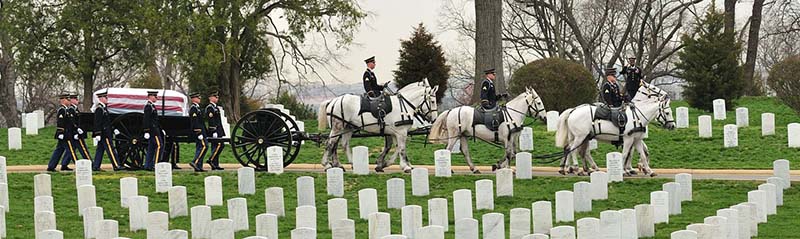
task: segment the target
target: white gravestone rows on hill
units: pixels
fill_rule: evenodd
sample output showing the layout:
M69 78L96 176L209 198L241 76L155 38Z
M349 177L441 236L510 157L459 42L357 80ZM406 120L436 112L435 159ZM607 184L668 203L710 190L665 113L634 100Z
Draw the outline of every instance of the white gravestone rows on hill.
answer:
M265 195L266 213L274 214L280 217L285 216L284 195L283 188L277 187L272 187L265 189Z
M669 193L665 191L655 191L650 193L650 204L652 207L654 218L654 223L669 223L669 217L670 197Z
M11 150L21 150L22 148L21 130L20 128L12 127L13 128L8 128L8 149Z
M189 211L188 207L186 186L174 186L170 188L168 194L169 214L170 218L174 218L182 216L188 216Z
M532 155L527 152L521 152L516 154L516 179L532 179Z
M611 152L606 154L606 159L608 175L609 182L623 182L623 155L618 152Z
M593 173L590 175L591 197L594 200L604 200L608 199L608 182L609 178L606 172L599 171Z
M222 182L222 178L218 176L208 176L204 178L205 198L205 205L212 206L222 206L223 204Z
M724 235L725 238L738 239L745 236L739 236L740 229L739 226L739 218L738 211L734 209L718 209L717 212L717 216L720 216L726 218L726 224L725 226L726 232Z
M713 230L711 225L703 223L695 223L687 226L686 227L687 230L693 231L697 233L697 238L700 239L713 239Z
M267 169L269 173L278 174L283 173L283 149L279 146L272 146L267 148Z
M256 216L256 235L268 238L278 238L278 220L276 215L264 213L265 214L260 214Z
M602 235L600 229L600 220L596 218L587 217L579 219L576 223L577 233L577 239L592 239L598 237Z
M134 196L138 196L138 179L134 177L125 177L120 179L120 203L122 208L128 208L128 202L129 198Z
M570 222L574 221L574 197L573 192L567 191L559 191L555 193L556 203L556 213L555 218L556 222Z
M104 220L97 221L95 225L96 231L95 233L96 239L114 239L119 237L119 226L118 221L106 219Z
M483 238L486 239L502 239L506 238L505 235L505 224L504 215L500 213L487 213L482 216L482 220Z
M716 238L723 239L727 238L728 231L727 218L720 216L710 216L705 218L704 219L704 224L710 225L711 239Z
M134 232L140 230L146 229L146 217L149 210L148 202L148 198L144 196L133 196L128 199L129 219L129 225L130 231Z
M515 208L510 210L509 217L509 233L511 239L521 239L522 237L531 233L531 210L527 208Z
M333 229L333 223L339 220L344 219L348 219L348 211L347 200L343 198L334 198L328 200L328 225L330 229Z
M26 117L23 119L26 123L25 127L26 131L26 135L38 135L38 128L39 130L38 123L38 118L36 114L26 114Z
M521 151L531 151L534 149L533 138L533 131L531 127L524 127L520 134L519 141L519 147Z
M228 214L228 218L234 221L233 228L234 226L234 231L244 231L249 230L249 220L247 204L247 200L244 198L235 198L227 200Z
M767 183L770 183L776 185L776 191L775 189L776 195L776 206L782 206L783 204L783 192L784 194L783 184L784 182L782 178L776 177L771 177L767 179Z
M621 229L621 239L638 239L638 228L636 215L636 211L633 209L623 209L618 211L622 214L620 227Z
M475 219L470 218L468 219L462 219L455 222L455 238L464 239L479 239L479 222Z
M331 196L338 197L342 197L344 194L344 180L343 169L339 168L331 168L326 170L326 174L327 194Z
M749 112L748 108L740 107L736 109L736 123L737 127L749 127Z
M238 191L240 195L251 195L255 194L256 189L255 182L255 173L254 168L248 167L242 167L237 170Z
M167 162L156 163L155 170L155 179L156 177L155 183L157 193L163 193L168 192L172 186L172 167L171 163Z
M443 149L434 151L435 167L435 177L451 177L451 154L449 150Z
M369 174L369 148L365 146L358 146L352 148L353 162L352 161L353 167L353 173L359 175L365 175Z
M729 207L738 211L740 224L740 228L745 228L746 230L740 230L740 237L744 237L748 238L758 235L758 221L759 221L756 207L758 206L753 203L742 203Z
M475 181L475 203L476 209L480 210L484 209L489 210L494 210L494 192L493 188L494 186L494 182L488 179L484 179Z
M405 183L404 179L400 178L394 178L387 180L387 208L399 209L405 206L406 201L405 194Z
M419 234L418 238L423 239L443 239L445 238L444 234L444 230L442 227L438 226L428 226L424 227L419 228Z
M333 228L331 231L332 239L356 239L355 232L355 222L350 219L342 219L333 223Z
M674 182L670 182L662 185L662 190L669 193L669 215L678 215L682 214L681 205L680 184Z
M453 192L453 202L454 220L456 221L463 218L473 218L472 195L471 191L467 189L460 189Z
M676 110L676 128L688 128L689 126L689 117L688 108L686 107L677 107Z
M211 225L212 219L211 210L210 206L200 205L191 208L191 230L193 238L209 238L211 231Z
M552 208L552 203L549 201L537 201L532 204L533 222L533 233L539 233L544 234L548 234L553 225Z
M369 215L373 213L378 212L377 190L372 188L365 188L367 189L362 189L358 191L359 218L363 219L367 219Z
M48 174L38 174L34 176L34 196L52 196L51 180L51 176Z
M557 111L549 111L546 113L547 123L547 131L549 132L553 132L557 131L558 125L559 116L559 112Z
M761 128L762 136L773 135L775 134L775 115L772 113L762 113L761 116Z
M693 175L685 173L675 174L675 182L677 182L680 186L680 192L681 198L680 196L681 201L692 201L693 197L693 193L692 176Z
M423 167L413 168L411 173L412 181L412 196L426 196L430 194L429 188L428 169Z
M575 228L571 226L557 226L559 227L552 228L550 232L550 235L551 239L576 239Z
M711 138L712 136L712 128L711 117L707 115L703 115L698 117L698 127L699 137L702 138Z
M800 123L792 123L788 125L788 146L791 148L800 148Z
M758 190L760 190L765 191L766 197L765 203L767 215L773 215L777 214L777 201L776 196L777 186L773 184L769 183L765 183L758 186Z
M235 235L233 229L233 221L229 219L216 219L211 222L211 227L210 238L219 239L233 239Z
M738 147L738 127L732 124L728 124L724 126L724 147L727 148Z
M295 228L299 228L303 227L316 229L317 225L316 221L317 219L316 207L312 206L300 206L295 209L296 215Z
M78 200L78 207L79 215L83 216L84 210L89 207L93 207L96 206L96 198L95 187L92 185L84 185L77 188Z
M726 103L724 99L716 99L712 101L713 105L713 110L714 120L725 120L726 118L726 107L725 103Z
M84 238L97 238L96 232L97 234L96 222L104 220L103 212L103 208L99 207L90 207L85 210L83 218Z
M636 214L636 218L637 232L638 237L655 237L655 217L654 206L647 204L635 205L634 209Z
M766 191L760 190L755 190L748 192L748 202L756 204L756 210L758 218L757 217L757 222L762 223L766 223L767 219L768 211L766 201L767 200Z
M92 162L86 159L82 159L77 161L76 160L75 176L76 188L77 188L83 185L93 185L92 178L92 170L91 166Z
M315 191L314 178L309 176L304 176L296 178L297 206L316 206L315 201Z
M368 215L368 234L370 239L379 239L383 237L391 234L391 217L389 213L380 212L376 212Z
M55 211L54 206L54 198L51 196L38 196L34 198L34 213L44 211Z
M790 161L789 161L785 159L780 159L773 162L773 174L774 176L779 177L783 179L783 189L787 189L791 186L790 175Z
M588 212L592 211L591 185L589 182L578 182L573 184L574 202L574 206L575 212Z
M56 230L56 217L55 212L45 211L43 212L39 212L34 214L34 231L38 239L38 234L46 230Z
M601 233L604 238L621 238L621 225L622 215L619 211L611 210L607 210L600 213L600 219Z
M415 205L408 205L401 208L401 216L402 234L410 238L415 238L416 232L418 230L423 226L422 207Z
M496 181L495 179L496 185L497 197L501 197L505 196L512 197L514 190L513 182L514 184L513 174L513 170L506 168L496 170Z
M147 238L163 238L164 234L168 232L169 228L169 221L167 212L157 211L147 213L146 220L145 219L146 227L146 231Z
M442 198L435 198L428 200L428 225L435 225L442 226L447 232L447 228L449 228L448 204L446 199Z

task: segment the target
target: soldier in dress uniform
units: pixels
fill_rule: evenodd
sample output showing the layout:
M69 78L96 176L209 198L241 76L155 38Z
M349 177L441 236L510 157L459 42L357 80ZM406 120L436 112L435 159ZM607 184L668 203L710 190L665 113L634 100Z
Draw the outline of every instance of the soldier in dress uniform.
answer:
M210 93L208 97L210 103L206 106L204 114L208 123L208 129L206 133L206 137L216 138L220 138L225 136L225 134L221 118L220 111L217 105L219 97L218 92L215 91ZM221 142L217 142L215 143L211 143L212 147L211 146L212 153L207 163L211 166L212 170L225 170L219 166L219 156L225 145Z
M158 91L147 91L147 101L144 108L144 112L142 128L144 132L144 138L149 141L145 159L144 169L150 171L154 171L155 162L159 162L163 156L163 151L164 137L160 126L158 113L155 104L154 104L157 100Z
M373 56L365 60L367 67L363 75L363 83L365 91L369 97L377 97L382 95L383 87L382 85L378 85L377 79L373 71L375 67L375 57Z
M48 163L47 171L54 172L59 159L63 158L61 162L61 171L73 171L68 166L69 162L73 160L76 154L69 140L71 137L68 130L70 128L68 116L69 94L62 94L58 96L60 105L57 110L57 128L54 137L57 141L57 145Z
M480 94L481 102L481 107L484 109L492 109L497 106L498 96L493 82L496 76L495 69L493 68L484 71L485 77L481 85L481 96Z
M623 67L621 74L625 76L625 92L626 90L625 98L629 103L637 93L640 86L643 78L641 69L635 65L636 61L636 57L628 57L628 65L624 66Z
M616 79L616 68L608 68L605 73L606 77L606 80L601 87L601 91L603 102L607 105L611 107L620 107L623 101L623 98L620 93L618 85Z
M190 164L191 167L197 172L201 172L205 171L203 168L203 159L208 149L207 147L208 143L205 137L206 131L206 127L203 118L203 113L201 108L199 104L201 101L201 95L198 93L191 93L190 96L192 103L189 113L190 118L190 122L192 130L196 137L196 149L194 157Z
M114 171L127 169L123 164L123 162L119 162L117 153L112 144L112 131L111 122L107 107L108 98L107 97L108 93L107 90L96 93L99 102L94 112L94 122L93 137L96 143L97 141L97 146L93 163L93 170L99 171L104 153L108 154Z
M84 140L87 136L86 132L80 127L80 111L78 108L78 94L70 94L69 98L70 100L70 105L68 108L68 113L70 116L70 120L73 125L72 129L74 130L73 135L72 144L82 157L81 159L89 159L90 154Z

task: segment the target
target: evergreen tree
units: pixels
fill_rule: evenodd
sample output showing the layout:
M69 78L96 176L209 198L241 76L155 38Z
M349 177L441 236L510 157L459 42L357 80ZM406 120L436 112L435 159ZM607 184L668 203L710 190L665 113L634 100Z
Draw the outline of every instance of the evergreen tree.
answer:
M421 22L415 29L410 39L406 40L401 40L400 57L398 64L398 69L393 72L396 85L401 88L409 84L417 82L427 78L432 87L438 85L437 100L442 98L447 88L447 81L450 76L450 66L446 65L446 59L443 51L438 42L433 39L433 35L428 32Z
M735 40L735 33L724 31L725 25L724 14L711 7L704 18L695 26L696 39L688 35L681 36L684 47L683 51L678 53L680 61L676 66L680 71L679 76L686 80L688 84L684 89L683 95L691 106L709 111L713 109L712 100L717 99L726 99L726 105L730 110L734 105L734 100L742 96L744 83L741 76L742 69L738 60L741 49L741 45Z

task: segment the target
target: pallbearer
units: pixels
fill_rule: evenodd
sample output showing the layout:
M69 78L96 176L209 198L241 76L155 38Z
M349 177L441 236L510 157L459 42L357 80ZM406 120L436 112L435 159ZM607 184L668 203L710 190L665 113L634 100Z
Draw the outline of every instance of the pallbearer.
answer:
M62 158L62 154L66 153L63 157L61 165L61 171L71 171L68 165L75 155L75 153L69 142L70 137L67 130L68 126L68 115L67 110L69 102L68 98L69 94L60 94L59 99L60 105L57 111L57 126L54 138L57 139L57 145L52 155L48 164L47 171L55 172L55 168L59 158Z
M112 132L111 121L108 112L107 106L108 100L107 96L108 94L107 90L96 93L99 102L94 112L94 126L93 135L94 139L97 143L97 146L93 163L93 170L99 171L104 153L108 154L114 171L127 169L123 164L123 162L118 161L118 157L112 143Z
M218 92L215 91L210 93L208 97L210 103L206 106L204 115L206 116L206 120L208 123L208 129L206 133L206 137L216 138L220 138L225 136L225 134L222 123L219 109L217 105L218 99L219 99ZM212 170L224 170L219 165L219 154L224 149L224 145L220 140L215 143L211 143L212 147L211 146L212 154L207 162L211 166Z
M190 96L192 103L189 113L191 123L191 127L193 132L196 137L196 149L194 157L190 165L196 172L201 172L205 171L203 168L203 159L208 149L207 147L208 143L205 138L206 130L205 124L203 118L203 113L201 109L199 104L201 100L201 95L198 93L191 93Z
M155 162L158 162L163 156L163 146L164 140L161 128L160 127L158 112L154 103L157 101L157 97L158 91L148 91L147 96L148 100L144 108L144 114L142 128L144 132L144 138L149 141L145 159L144 170L153 171Z
M73 132L72 145L75 149L82 157L81 159L89 159L90 154L87 147L84 139L87 137L86 132L80 126L80 116L79 118L80 111L78 108L78 94L70 94L69 98L71 103L67 110L72 126Z

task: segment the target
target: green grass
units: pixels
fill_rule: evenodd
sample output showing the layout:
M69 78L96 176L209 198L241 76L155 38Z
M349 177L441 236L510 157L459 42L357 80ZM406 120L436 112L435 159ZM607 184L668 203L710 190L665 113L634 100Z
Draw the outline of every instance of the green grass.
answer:
M650 129L649 137L646 141L651 151L651 166L656 169L661 168L730 169L767 169L772 167L772 160L785 159L795 162L791 164L792 169L800 169L800 149L789 149L787 143L787 124L800 121L800 116L775 98L759 97L755 98L743 98L737 102L739 106L749 108L750 127L739 129L739 148L723 149L723 125L728 124L735 124L735 111L727 112L727 121L713 121L713 139L699 139L697 129L697 116L710 114L690 107L690 128L668 131L652 125ZM6 156L9 165L37 165L46 164L55 145L53 138L53 126L41 130L38 136L23 135L23 151L8 151L6 142L0 144L0 155ZM444 147L444 145L423 144L425 136L413 136L408 147L408 154L412 164L433 164L433 152ZM533 122L535 151L531 152L535 155L542 155L561 151L553 145L554 132L546 132L546 126L541 122ZM469 143L474 162L478 165L490 165L503 156L503 151L486 143L479 141ZM302 146L296 162L319 164L324 150L311 141ZM370 148L372 163L376 159L383 145L381 137L353 139L351 146L365 145ZM762 137L760 115L765 112L775 113L776 135ZM608 144L600 144L600 148L592 152L599 166L605 165L605 153L619 150ZM181 157L183 162L187 162L193 157L194 144L182 144ZM221 155L222 163L236 163L229 146ZM315 121L306 121L306 129L312 133L317 133ZM466 165L461 155L453 155L453 165ZM672 102L672 108L688 105L681 101ZM0 130L0 139L7 140L7 130ZM534 166L557 166L557 163L545 164L534 162ZM90 146L90 152L94 154L94 148Z
M325 195L326 188L325 175L318 173L288 173L280 175L256 174L257 190L256 195L238 196L236 174L232 171L210 173L175 172L173 184L187 186L189 207L204 204L203 176L217 175L222 177L225 200L242 196L248 201L250 230L237 233L236 237L241 238L255 234L255 216L265 211L263 190L269 187L284 187L286 217L279 218L280 238L289 238L290 229L294 229L296 200L295 181L296 177L308 175L315 177L318 234L318 238L330 238L330 232L327 227L327 200L333 198ZM423 224L427 224L427 200L433 198L446 198L449 204L450 228L447 238L453 238L454 230L452 192L458 189L469 189L474 191L474 182L481 179L494 179L493 175L456 175L451 178L430 177L431 195L426 197L412 197L410 176L402 174L386 174L363 176L345 174L345 197L348 201L348 216L356 221L357 238L367 238L367 221L358 219L357 191L364 188L375 188L378 192L379 211L391 213L392 226L391 231L395 234L401 233L401 218L400 209L386 209L386 180L396 177L404 178L406 182L406 204L423 206ZM683 203L681 215L670 217L670 224L658 224L656 228L657 238L669 238L670 232L682 229L689 224L702 222L705 217L715 215L716 211L747 200L747 192L756 189L760 182L740 181L694 180L694 201ZM104 208L105 218L119 221L120 236L135 238L145 238L146 231L128 232L128 210L119 206L119 178L135 175L139 180L139 194L149 197L149 211L168 211L167 193L155 193L153 173L120 173L102 172L94 176L98 206ZM538 177L531 180L515 180L514 197L495 198L495 212L504 213L506 220L506 236L509 230L508 213L513 208L530 208L533 202L543 200L555 201L555 192L561 190L572 190L572 183L589 179L585 177ZM6 215L9 238L33 238L33 174L14 173L8 175L11 195L10 210ZM633 208L636 204L649 204L649 192L660 190L662 184L669 181L664 179L626 179L626 182L609 184L609 200L593 201L593 211L588 213L577 213L574 218L593 217L599 218L600 211ZM82 221L77 212L77 200L74 174L52 173L52 187L59 231L64 231L64 238L82 238ZM769 223L759 225L759 238L797 238L796 229L800 224L800 190L796 186L785 191L785 205L778 208L778 214L769 217ZM170 219L169 229L191 229L189 216ZM227 218L227 206L216 206L212 209L213 219ZM480 221L481 216L490 211L474 211L473 217ZM574 222L556 224L574 226Z

